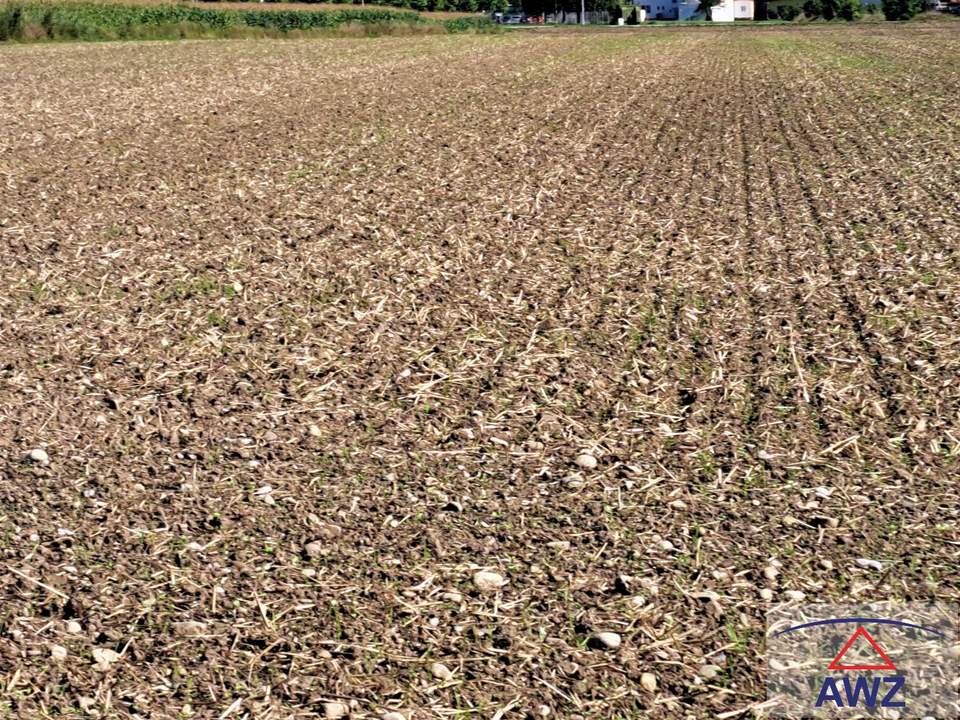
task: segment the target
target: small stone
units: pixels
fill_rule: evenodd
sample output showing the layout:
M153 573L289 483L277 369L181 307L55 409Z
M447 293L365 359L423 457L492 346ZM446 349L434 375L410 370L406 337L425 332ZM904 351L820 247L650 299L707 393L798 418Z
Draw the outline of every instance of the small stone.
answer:
M462 593L454 591L448 591L450 592L445 592L441 595L441 599L454 603L458 603L462 602L463 598Z
M51 654L51 658L56 661L60 662L66 660L68 653L67 649L63 646L55 644L50 647Z
M871 569L879 572L883 570L883 566L882 563L876 560L865 558L859 558L854 561L859 567L867 569Z
M318 526L317 533L319 537L327 540L339 537L342 533L342 529L337 525L330 523L325 523L321 521Z
M490 571L477 571L473 577L473 582L481 592L488 593L496 592L507 583L506 579L498 573Z
M675 547L671 541L667 540L662 540L659 544L660 549L667 552L671 552L675 550Z
M172 628L175 634L181 636L196 636L203 635L206 631L206 624L198 621L185 621L173 623Z
M322 543L318 541L314 541L307 544L304 549L308 557L319 557L323 555L324 547Z
M714 664L705 664L700 668L699 673L702 677L709 680L715 678L723 669Z
M774 597L773 591L769 588L762 588L759 592L761 599L768 602L773 600L773 595Z
M591 636L590 641L590 645L597 648L604 649L616 649L620 647L622 640L620 634L613 632L598 632Z
M833 490L825 486L820 486L814 489L814 493L820 498L825 499L829 499L832 494Z
M49 465L49 455L43 448L34 448L27 454L27 459L31 462L43 465Z
M453 676L453 672L445 665L443 663L435 662L430 667L431 674L440 681L449 681Z
M327 702L323 704L324 712L324 717L330 720L338 720L341 718L347 717L349 713L349 707L347 704L340 702Z
M322 437L322 432L320 428L315 424L311 424L308 429L309 435L313 437Z
M779 574L779 570L773 565L769 565L764 568L763 574L765 578L772 581L776 579Z
M637 595L630 598L629 601L630 605L635 608L639 608L643 607L646 603L646 598L641 595Z
M564 551L569 550L571 545L569 541L563 540L558 541L552 541L547 543L547 547L559 551Z
M787 590L783 593L789 600L794 601L799 601L803 600L806 596L802 591L792 590Z
M93 648L92 655L97 669L103 672L109 670L111 665L119 659L119 654L115 651L109 648Z
M80 623L72 620L67 622L66 627L66 631L70 634L76 635L82 633L82 627Z
M652 693L656 691L657 687L657 679L655 674L650 672L644 672L641 676L640 681L641 687L648 692Z
M832 561L824 558L819 561L821 567L826 570L832 570L834 566Z
M382 720L407 720L406 716L400 712L393 711L382 714Z
M589 453L580 453L575 459L576 465L585 470L592 470L596 468L598 463L596 457Z

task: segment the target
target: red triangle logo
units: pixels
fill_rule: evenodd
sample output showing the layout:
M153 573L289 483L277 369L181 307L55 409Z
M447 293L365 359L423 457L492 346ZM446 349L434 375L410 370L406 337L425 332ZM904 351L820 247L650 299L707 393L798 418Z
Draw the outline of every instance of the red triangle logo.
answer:
M862 627L858 627L827 668L830 670L854 670L858 671L869 670L887 670L896 671L896 667L884 651L872 636ZM859 636L865 638L870 645L884 662L883 664L867 665L858 664L856 665L846 665L842 664L842 658L853 645Z

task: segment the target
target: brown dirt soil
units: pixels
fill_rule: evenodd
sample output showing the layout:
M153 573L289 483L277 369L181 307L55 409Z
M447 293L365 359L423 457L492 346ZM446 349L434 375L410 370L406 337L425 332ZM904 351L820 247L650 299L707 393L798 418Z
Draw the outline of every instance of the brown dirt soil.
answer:
M960 586L957 461L960 450L960 48L956 23L845 28L521 34L320 41L63 44L0 47L0 133L0 523L0 715L13 717L190 718L313 718L343 702L354 718L379 718L392 709L409 718L724 718L762 716L764 613L772 599L957 599ZM589 637L600 630L621 635L618 649L598 649ZM500 574L502 587L478 588L479 570Z

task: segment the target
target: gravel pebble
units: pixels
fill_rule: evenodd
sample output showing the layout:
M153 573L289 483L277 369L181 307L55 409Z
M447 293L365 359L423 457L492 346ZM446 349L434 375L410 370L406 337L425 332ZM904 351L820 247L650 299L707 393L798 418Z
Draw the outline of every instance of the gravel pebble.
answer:
M206 624L198 621L184 621L182 622L177 622L172 624L172 628L175 634L181 636L194 636L203 635L206 631Z
M473 577L473 581L479 590L486 593L492 593L497 591L507 582L503 576L498 573L490 571L477 571Z
M609 649L616 649L620 647L622 640L620 634L613 632L598 632L591 636L592 643L594 646Z
M443 663L435 662L430 667L431 674L436 678L442 681L449 681L453 676L453 672L445 665Z
M110 666L119 659L119 654L115 651L109 648L93 648L92 655L97 669L104 672L109 670Z
M714 664L705 664L699 669L699 674L706 679L713 679L721 672L722 668Z
M591 470L596 468L598 463L597 459L592 454L586 453L580 453L575 460L576 465L585 470Z
M655 692L657 688L657 679L655 674L651 672L645 672L641 674L640 683L642 688L648 692Z
M29 461L40 464L45 465L49 464L49 455L43 448L34 448L28 453L27 458Z
M854 561L859 567L867 569L871 569L879 572L883 570L883 566L882 563L876 560L865 558L859 558Z
M327 702L323 704L324 712L324 717L330 720L337 720L346 717L349 713L349 706L341 702Z
M63 646L55 644L50 647L51 654L51 658L56 661L62 661L66 660L68 653L67 649Z

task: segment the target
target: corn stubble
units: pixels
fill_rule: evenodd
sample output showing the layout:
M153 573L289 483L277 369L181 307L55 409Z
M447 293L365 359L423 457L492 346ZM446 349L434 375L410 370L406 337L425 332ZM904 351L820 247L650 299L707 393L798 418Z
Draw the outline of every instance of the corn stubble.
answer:
M182 718L731 717L762 713L764 608L788 598L957 598L958 414L958 44L952 24L791 31L701 30L624 35L569 33L296 42L65 45L0 47L0 66L17 81L0 85L0 220L5 265L0 286L1 706L19 716Z

